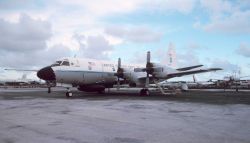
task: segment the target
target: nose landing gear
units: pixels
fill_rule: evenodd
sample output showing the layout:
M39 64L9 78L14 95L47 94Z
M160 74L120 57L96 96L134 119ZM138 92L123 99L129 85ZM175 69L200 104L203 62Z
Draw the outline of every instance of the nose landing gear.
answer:
M140 95L143 96L149 96L150 94L148 89L146 88L142 89L141 88Z
M51 93L51 87L49 85L48 89L48 93Z
M69 98L73 96L73 94L70 90L70 88L67 88L66 97Z

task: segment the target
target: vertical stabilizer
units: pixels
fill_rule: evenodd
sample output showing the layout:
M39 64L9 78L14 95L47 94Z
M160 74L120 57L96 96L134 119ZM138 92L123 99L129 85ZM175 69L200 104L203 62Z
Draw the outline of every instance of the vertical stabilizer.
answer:
M170 42L168 47L167 58L168 56L167 65L173 68L177 67L176 66L176 58L175 45L174 44Z
M197 76L193 75L193 82L196 83L197 81L196 77Z

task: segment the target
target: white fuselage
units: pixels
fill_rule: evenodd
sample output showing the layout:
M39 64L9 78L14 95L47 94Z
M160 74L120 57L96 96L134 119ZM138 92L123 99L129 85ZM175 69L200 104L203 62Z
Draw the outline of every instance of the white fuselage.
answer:
M99 84L97 83L104 84L112 84L116 82L117 80L117 76L116 78L115 74L117 70L117 64L114 63L116 62L104 61L89 59L69 58L65 59L68 60L70 64L69 66L65 65L56 66L52 67L52 68L55 73L56 77L56 81L59 83L64 83L81 85L90 84ZM139 67L139 65L122 65L123 69L124 67L128 73L131 73L135 67ZM142 74L146 74L144 73L139 73Z
M52 66L52 68L55 74L57 83L62 83L80 85L102 84L114 84L117 80L117 76L116 78L115 74L117 71L117 63L110 61L96 60L92 59L68 58L63 58L61 63L60 66ZM147 73L143 72L134 72L134 68L140 68L144 67L144 66L136 64L122 64L122 66L121 66L124 70L125 75L126 79L130 81L131 82L136 83L137 87L139 85L143 86L145 84L144 80L143 82L138 80L140 77L145 77ZM162 72L157 74L159 75L157 76L163 76L167 75L167 70L168 72L174 69L165 66L163 66L164 68ZM64 66L63 61L68 61L70 65L65 65Z
M82 91L91 92L103 92L107 88L113 87L114 84L127 83L132 87L144 87L140 92L141 95L147 95L149 94L148 90L149 84L154 83L156 84L162 81L172 78L187 75L220 70L220 68L195 69L204 65L199 65L177 69L173 69L162 64L154 63L150 61L150 52L147 52L146 65L127 64L123 64L119 58L117 63L115 62L99 60L92 59L68 58L64 58L55 62L52 65L44 67L37 72L37 76L41 79L45 80L49 88L48 92L50 92L50 87L55 85L55 83L69 84L75 87L78 87L78 90ZM119 68L117 67L119 63ZM69 96L67 93L67 97Z

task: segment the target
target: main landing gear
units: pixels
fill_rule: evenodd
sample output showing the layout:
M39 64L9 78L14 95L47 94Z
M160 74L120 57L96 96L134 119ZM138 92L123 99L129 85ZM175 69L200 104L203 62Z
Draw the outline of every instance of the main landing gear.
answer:
M51 87L49 85L48 89L48 93L51 93Z
M149 96L150 94L148 89L146 88L142 89L141 88L140 95L143 96Z
M73 96L72 91L71 93L70 88L67 88L66 97L69 98Z

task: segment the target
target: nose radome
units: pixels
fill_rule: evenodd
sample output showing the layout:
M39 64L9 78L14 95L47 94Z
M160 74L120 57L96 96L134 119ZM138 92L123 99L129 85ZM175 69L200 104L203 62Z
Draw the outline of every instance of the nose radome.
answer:
M50 66L43 68L37 72L37 76L41 79L48 81L56 80L55 74L53 70Z

